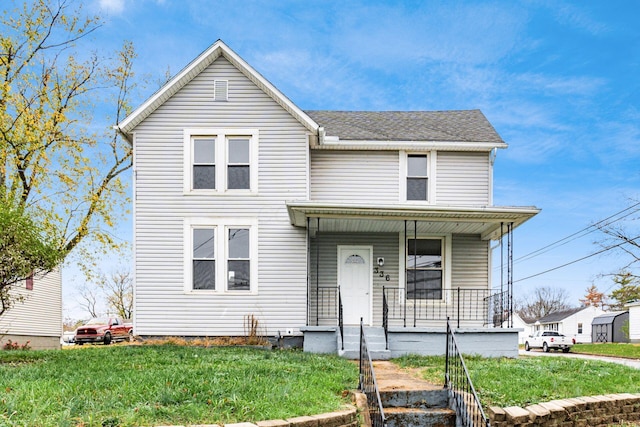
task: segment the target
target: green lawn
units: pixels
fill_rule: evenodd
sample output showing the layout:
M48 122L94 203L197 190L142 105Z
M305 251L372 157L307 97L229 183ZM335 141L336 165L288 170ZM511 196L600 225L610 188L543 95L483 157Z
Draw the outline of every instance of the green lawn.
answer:
M31 426L141 426L174 424L225 423L286 418L336 410L345 402L342 391L357 388L358 370L356 365L339 357L318 356L295 351L271 351L247 348L211 348L166 345L162 346L90 346L60 351L0 351L0 425Z
M572 347L572 352L575 353L600 355L638 359L640 359L640 344L618 343L597 343L593 344L578 344Z
M473 382L483 406L494 405L503 407L515 405L524 407L531 404L563 398L626 392L636 393L640 392L640 370L616 364L595 361L560 357L521 357L517 359L487 359L474 356L464 356ZM421 368L424 378L435 383L442 384L444 376L444 357L430 357L409 356L393 360L402 367Z

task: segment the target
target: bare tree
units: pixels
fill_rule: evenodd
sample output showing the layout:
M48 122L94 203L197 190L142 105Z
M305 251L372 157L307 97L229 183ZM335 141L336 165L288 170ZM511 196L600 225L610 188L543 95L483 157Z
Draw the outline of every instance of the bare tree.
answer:
M530 294L521 299L516 302L516 312L523 318L538 319L551 313L565 310L571 308L571 306L568 301L568 297L567 293L564 289L555 287L544 286L537 288Z
M102 295L99 288L95 286L91 286L85 283L78 289L79 303L82 308L88 312L91 317L97 317L101 314L100 310L100 302L102 298Z
M640 263L640 200L635 200L631 199L632 204L624 210L618 213L614 219L606 222L597 224L598 229L602 232L604 236L602 240L596 243L608 250L614 250L623 255L622 259L626 264L620 267L620 271L622 271L631 278L640 279L639 275L634 273L634 268L637 268Z
M117 271L107 276L103 276L99 285L105 295L108 306L119 316L124 319L130 319L133 315L133 281L129 271Z

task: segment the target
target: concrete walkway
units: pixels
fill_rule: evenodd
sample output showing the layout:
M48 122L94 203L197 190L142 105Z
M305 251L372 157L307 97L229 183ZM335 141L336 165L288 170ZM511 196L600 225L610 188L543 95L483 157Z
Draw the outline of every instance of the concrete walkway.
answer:
M407 390L431 390L442 389L444 385L435 385L420 378L420 374L418 369L402 369L393 363L388 361L374 361L373 364L377 383L380 391Z
M529 351L519 350L519 356L546 357L566 357L590 360L596 360L620 364L631 367L636 369L640 369L640 360L636 359L629 359L603 356L589 355L573 353L565 353L552 351L548 353L546 353L540 350L533 350Z

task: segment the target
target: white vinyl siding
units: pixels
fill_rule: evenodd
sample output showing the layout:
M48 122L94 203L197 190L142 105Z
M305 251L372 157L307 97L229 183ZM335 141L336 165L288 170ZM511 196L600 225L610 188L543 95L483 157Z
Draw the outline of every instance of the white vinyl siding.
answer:
M306 230L291 227L284 200L303 200L307 198L308 131L279 105L257 87L222 56L153 113L135 129L135 180L136 297L135 330L138 335L244 335L243 316L256 315L262 333L271 335L306 324ZM257 221L257 292L211 293L185 293L185 251L192 250L184 240L184 221L195 218L206 219L217 225L226 218L233 218L239 222ZM259 131L257 150L257 194L229 190L223 194L185 194L184 129L211 129L240 130L255 129ZM228 102L215 102L212 94L215 79L228 81ZM218 227L217 239L223 235Z
M58 269L42 277L38 275L34 277L32 290L27 290L25 282L18 283L12 291L15 296L20 295L24 297L24 302L18 302L0 317L0 336L5 334L10 335L61 337L62 333L62 295L61 274ZM24 344L27 338L19 344Z
M629 337L632 343L640 343L640 303L633 303L628 307L629 313Z
M436 204L441 205L455 205L486 206L490 205L490 179L491 169L489 153L442 152L438 151L437 156L436 187Z
M398 153L393 151L315 151L311 150L311 201L338 201L358 203L398 203Z
M455 234L452 237L452 288L458 288L489 289L489 259L490 241L485 240L481 240L479 235Z

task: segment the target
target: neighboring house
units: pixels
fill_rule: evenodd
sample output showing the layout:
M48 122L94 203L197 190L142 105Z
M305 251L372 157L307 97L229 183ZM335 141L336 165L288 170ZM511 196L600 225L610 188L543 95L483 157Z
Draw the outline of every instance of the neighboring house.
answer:
M62 297L61 274L58 269L40 278L39 277L28 279L14 287L11 292L23 296L23 301L15 303L13 307L0 316L0 350L9 341L23 345L29 342L29 346L33 349L57 349L61 347L62 325Z
M629 311L618 311L614 312L605 313L594 318L592 322L592 343L605 342L629 342Z
M396 343L409 333L444 332L447 315L462 330L491 334L496 339L512 337L515 349L516 331L488 328L492 310L504 310L508 295L491 290L491 241L512 237L513 229L538 213L538 208L493 206L493 164L497 149L508 147L480 111L384 112L303 111L221 41L217 41L117 126L134 147L135 330L139 336L197 336L244 335L247 315L258 319L260 331L268 336L304 334L305 350L319 351L312 343L328 334L335 350L338 325L385 325L391 353L406 353ZM476 340L495 349L490 338Z
M567 336L575 339L577 343L590 343L592 339L592 331L591 327L594 318L604 313L602 309L592 306L585 306L551 313L537 320L534 325L534 331L541 330L555 330Z
M635 302L629 303L626 306L629 312L629 336L630 342L635 343L640 343L640 300Z
M533 334L534 330L534 319L524 319L516 312L514 312L512 318L513 316L513 323L511 324L508 318L503 324L503 328L507 328L511 327L519 330L518 335L518 343L523 345L528 337Z

